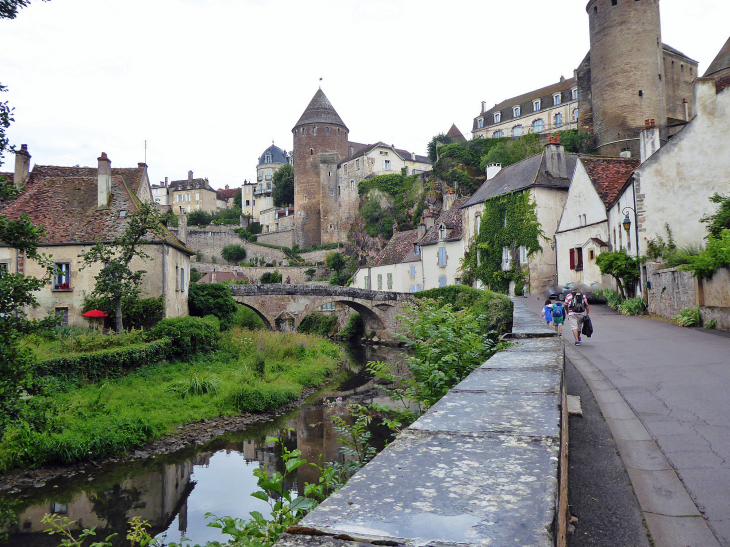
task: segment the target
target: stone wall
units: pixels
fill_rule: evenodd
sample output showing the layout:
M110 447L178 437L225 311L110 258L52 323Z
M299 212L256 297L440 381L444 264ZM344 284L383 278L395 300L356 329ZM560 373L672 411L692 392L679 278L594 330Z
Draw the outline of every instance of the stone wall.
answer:
M293 228L285 231L279 231L259 234L257 237L258 242L272 245L276 245L291 248L295 243L295 232Z
M331 249L327 250L318 250L299 254L305 260L303 261L315 264L319 262L324 262L327 254L331 252L336 251L336 249ZM344 251L344 244L343 249Z
M518 300L514 300L513 347L494 356L460 383L336 492L279 539L278 547L353 547L374 544L402 547L417 545L565 545L567 521L567 404L563 379L564 343Z
M227 262L221 257L221 252L224 247L230 244L242 245L247 250L247 260L253 257L257 257L268 262L285 260L286 256L284 252L277 249L273 249L255 245L241 239L235 230L238 226L215 226L211 225L203 228L188 226L187 243L189 248L199 254L202 259L198 262L210 262L223 263ZM170 231L177 235L178 229L171 227Z
M210 272L239 272L251 279L258 281L264 273L277 271L282 275L284 283L289 276L291 284L311 283L304 272L311 267L296 266L270 267L250 267L219 264L204 263L192 264L200 274L204 274ZM328 271L324 268L318 268L313 278L320 278L328 275Z

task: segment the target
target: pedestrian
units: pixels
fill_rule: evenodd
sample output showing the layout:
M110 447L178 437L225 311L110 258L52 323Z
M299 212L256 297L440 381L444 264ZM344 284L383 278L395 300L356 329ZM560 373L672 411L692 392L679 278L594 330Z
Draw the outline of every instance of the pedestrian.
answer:
M551 303L550 299L547 299L543 307L542 314L543 318L546 322L547 326L553 328L553 321Z
M576 347L581 345L581 333L584 317L589 314L589 306L585 296L574 288L572 288L570 293L565 298L565 306L568 311L568 318L574 335Z
M558 332L559 336L562 337L563 327L566 314L565 308L562 303L559 301L552 305L552 315L555 328L556 332Z

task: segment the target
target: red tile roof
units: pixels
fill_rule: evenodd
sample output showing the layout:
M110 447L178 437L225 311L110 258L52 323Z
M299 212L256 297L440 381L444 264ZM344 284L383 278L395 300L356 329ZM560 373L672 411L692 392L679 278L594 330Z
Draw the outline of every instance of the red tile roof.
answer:
M217 190L217 196L219 196L223 199L227 199L234 198L237 192L240 191L240 188L234 188L230 189Z
M617 158L586 156L580 156L581 161L596 191L602 200L606 208L615 200L622 188L633 172L639 166L640 160L633 158Z
M410 230L402 232L396 232L385 247L368 266L374 267L377 266L382 266L400 263L413 260L407 260L409 254L413 255L413 246L418 238L418 230Z

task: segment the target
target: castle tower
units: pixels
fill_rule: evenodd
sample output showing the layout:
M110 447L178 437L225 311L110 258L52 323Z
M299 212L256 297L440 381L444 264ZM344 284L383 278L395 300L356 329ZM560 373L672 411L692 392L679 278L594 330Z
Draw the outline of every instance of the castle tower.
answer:
M593 128L599 155L618 156L622 150L631 150L632 156L639 157L639 135L647 119L654 120L660 131L662 139L666 138L667 113L663 82L663 46L661 38L659 0L590 0L587 5L590 37L590 75L592 99Z
M348 129L320 88L316 93L293 129L294 196L296 240L297 244L304 249L322 243L322 234L337 216L336 167L338 162L348 155Z

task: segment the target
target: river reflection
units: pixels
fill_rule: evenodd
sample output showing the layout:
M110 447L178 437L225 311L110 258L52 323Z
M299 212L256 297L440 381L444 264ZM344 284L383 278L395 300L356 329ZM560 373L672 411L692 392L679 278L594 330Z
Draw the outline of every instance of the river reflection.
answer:
M115 546L128 545L126 538L127 522L134 516L140 516L152 524L152 533L168 542L179 542L182 537L190 538L193 544L226 539L218 529L207 527L206 513L247 518L250 510L268 514L269 505L249 495L257 489L253 470L263 466L270 473L283 470L278 443L265 443L266 437L286 435L284 441L288 449L299 449L309 462L325 462L345 462L345 457L337 443L337 432L333 429L332 414L338 412L344 416L344 409L327 407L326 401L337 397L362 403L385 402L366 373L359 370L307 400L301 407L270 422L250 426L242 431L225 434L202 445L143 461L106 466L96 474L84 473L70 479L58 479L39 489L22 493L18 497L24 507L19 515L19 525L10 532L9 546L58 546L60 538L42 532L48 527L40 522L45 513L56 513L77 521L75 529L97 527L97 541L115 532L119 535L112 541ZM397 361L399 350L381 347L361 349L353 357L354 364L361 365L369 360ZM302 466L289 479L288 489L302 491L306 482L317 482L318 470L313 466Z

